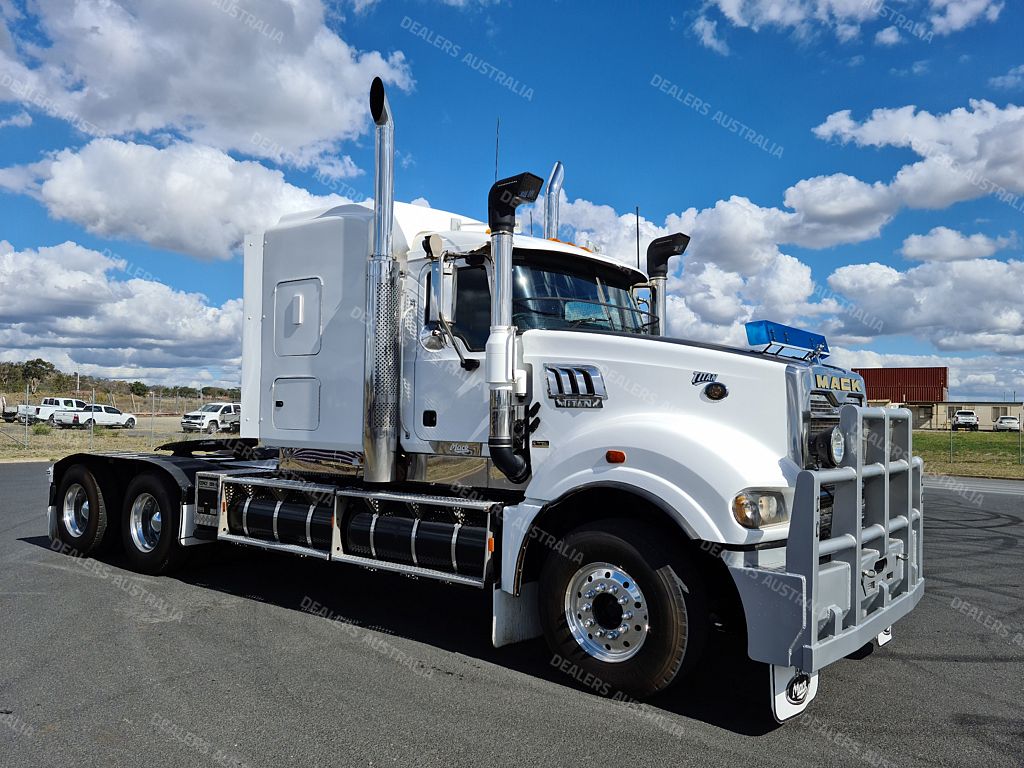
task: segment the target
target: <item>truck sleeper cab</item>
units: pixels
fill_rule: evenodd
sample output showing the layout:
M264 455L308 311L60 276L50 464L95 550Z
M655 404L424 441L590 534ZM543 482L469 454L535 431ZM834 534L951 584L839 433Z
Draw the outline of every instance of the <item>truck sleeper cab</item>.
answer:
M711 616L735 617L735 630L746 633L748 656L765 664L766 701L780 722L801 712L816 695L818 671L869 642L888 643L893 624L912 610L923 594L921 460L913 456L910 412L866 408L861 377L828 364L825 338L771 323L748 328L754 352L664 337L667 263L686 249L685 234L660 238L648 249L648 275L603 255L556 241L558 164L549 183L545 239L514 234L516 208L535 199L543 182L529 173L501 180L490 191L487 223L393 201L391 114L379 80L371 88L371 111L378 129L374 206L351 205L287 216L261 236L246 238L241 438L234 441L199 440L165 446L172 455L77 454L53 465L48 513L50 536L82 554L118 542L135 568L157 574L179 565L189 547L217 540L492 590L495 646L543 635L552 650L608 684L608 691L644 697L687 677L713 632ZM650 295L642 312L635 296Z

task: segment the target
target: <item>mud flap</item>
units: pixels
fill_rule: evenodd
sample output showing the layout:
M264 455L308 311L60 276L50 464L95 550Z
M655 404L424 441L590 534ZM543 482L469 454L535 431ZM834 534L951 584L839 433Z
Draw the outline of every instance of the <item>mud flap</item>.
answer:
M492 625L492 645L497 648L541 636L542 632L537 604L538 582L530 582L523 585L520 596L515 596L502 591L496 584L493 590Z
M892 626L885 629L875 637L879 647L883 646L890 642L893 638Z
M816 695L818 686L818 673L804 673L793 667L786 667L775 665L769 665L772 714L776 721L781 723L803 712Z

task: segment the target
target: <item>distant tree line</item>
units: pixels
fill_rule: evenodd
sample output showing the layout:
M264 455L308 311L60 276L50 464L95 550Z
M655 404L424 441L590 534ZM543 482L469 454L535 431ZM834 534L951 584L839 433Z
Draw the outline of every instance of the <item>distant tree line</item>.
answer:
M27 384L31 396L43 392L53 394L64 394L75 392L78 384L78 391L118 395L148 396L152 392L163 397L199 398L200 392L197 388L185 386L152 386L140 381L124 381L93 376L81 375L79 380L74 374L61 371L51 362L39 358L22 362L0 362L0 392L12 393L23 392ZM208 386L202 388L202 395L207 398L236 401L240 400L240 389Z

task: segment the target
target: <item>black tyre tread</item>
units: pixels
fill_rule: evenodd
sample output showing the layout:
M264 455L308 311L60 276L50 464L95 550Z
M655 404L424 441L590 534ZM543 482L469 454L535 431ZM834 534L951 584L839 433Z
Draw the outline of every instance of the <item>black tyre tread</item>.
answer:
M86 556L102 550L109 539L107 533L109 518L102 490L94 475L83 465L73 465L64 473L58 490L57 501L57 525L58 537L63 544L79 556ZM85 534L78 538L72 536L66 529L63 522L63 503L67 488L74 483L81 484L89 497L90 509L90 523ZM94 508L96 513L91 513Z
M645 585L645 592L655 586L664 591L665 599L678 601L684 612L672 616L658 642L667 641L668 655L661 659L645 659L643 651L631 660L617 664L604 663L590 657L576 644L565 623L562 603L566 581L580 566L558 553L551 553L542 567L540 583L541 616L545 637L552 652L577 663L602 680L611 684L610 692L621 691L637 697L645 697L667 688L693 669L703 653L709 625L703 581L695 565L680 553L674 552L654 528L624 519L611 519L587 524L571 532L564 540L564 552L585 552L587 548L605 548L617 540L617 545L632 551L628 558L641 560L651 572L643 577L633 572L634 578Z
M171 572L183 563L186 553L176 538L180 520L180 505L174 501L178 489L169 480L156 473L145 473L134 478L126 489L121 520L121 536L124 550L130 566L133 570L151 575L158 575ZM130 511L135 498L142 492L151 493L161 506L161 514L163 522L161 540L153 551L146 553L140 551L135 545L130 532L131 518Z

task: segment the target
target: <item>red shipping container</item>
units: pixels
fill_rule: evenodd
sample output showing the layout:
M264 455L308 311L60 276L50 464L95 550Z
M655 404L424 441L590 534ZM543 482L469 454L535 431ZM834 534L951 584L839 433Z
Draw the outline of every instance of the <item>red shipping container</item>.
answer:
M948 400L948 367L917 367L915 368L882 368L854 369L856 373L864 377L868 400L877 400L901 403L936 403Z

